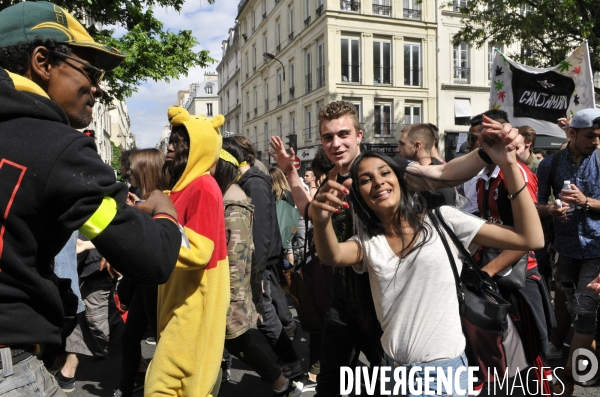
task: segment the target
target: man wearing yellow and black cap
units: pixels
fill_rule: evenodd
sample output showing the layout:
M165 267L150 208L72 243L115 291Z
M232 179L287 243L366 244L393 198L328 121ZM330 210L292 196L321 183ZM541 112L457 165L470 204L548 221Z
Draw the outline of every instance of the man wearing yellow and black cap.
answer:
M0 390L8 396L38 395L64 396L54 379L32 355L61 343L60 330L69 311L68 292L53 272L53 260L74 230L79 230L90 239L111 265L140 284L158 284L167 281L177 260L181 239L176 220L176 212L168 197L157 191L136 208L126 206L127 187L116 182L113 170L102 162L97 153L93 139L74 129L86 127L91 121L94 102L101 94L99 83L105 71L115 68L126 56L119 51L94 41L79 22L63 9L49 2L22 2L0 11Z

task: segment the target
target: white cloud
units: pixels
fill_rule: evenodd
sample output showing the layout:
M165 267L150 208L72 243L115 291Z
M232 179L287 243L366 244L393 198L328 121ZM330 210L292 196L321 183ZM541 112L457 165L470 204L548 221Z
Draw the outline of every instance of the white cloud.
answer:
M180 13L172 9L155 9L155 16L164 24L164 28L172 31L191 30L199 43L195 50L199 51L205 49L209 50L211 55L217 62L206 69L198 68L190 69L188 75L167 83L163 81L158 82L150 81L140 86L138 92L126 101L128 107L131 123L131 130L135 135L138 148L154 147L160 138L163 127L168 124L167 119L167 109L176 103L178 90L188 89L191 83L203 81L204 71L216 71L216 66L222 55L222 41L227 39L229 29L234 26L238 4L238 0L216 0L215 4L210 4L205 0L187 0Z

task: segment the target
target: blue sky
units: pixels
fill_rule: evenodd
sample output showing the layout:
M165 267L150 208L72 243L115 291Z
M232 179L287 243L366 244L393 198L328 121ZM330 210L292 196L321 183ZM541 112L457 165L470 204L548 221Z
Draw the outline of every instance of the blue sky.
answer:
M183 76L177 80L172 80L168 83L161 81L157 82L149 81L139 87L138 92L126 100L131 122L131 130L136 137L137 148L154 147L160 138L163 127L168 124L167 119L167 108L175 104L177 91L189 88L190 83L203 81L205 71L216 71L216 67L222 56L222 41L227 38L229 28L233 27L237 13L238 0L216 0L215 4L208 4L208 0L187 0L180 12L170 9L155 9L155 16L164 24L164 28L172 31L185 30L191 30L199 43L195 51L207 49L217 62L206 69L194 68L189 70L188 76Z

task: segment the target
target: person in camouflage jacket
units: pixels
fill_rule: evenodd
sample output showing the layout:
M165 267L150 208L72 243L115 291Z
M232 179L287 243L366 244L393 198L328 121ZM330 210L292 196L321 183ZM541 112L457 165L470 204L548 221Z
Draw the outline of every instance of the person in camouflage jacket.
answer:
M256 324L257 314L255 306L252 300L251 281L251 266L254 249L252 234L252 228L254 212L254 206L250 203L251 201L236 184L232 184L224 195L225 221L229 258L230 280L230 306L227 313L226 328L226 339L233 339L243 334ZM258 277L257 273L252 277Z
M299 382L292 382L283 376L281 367L258 345L253 341L248 330L255 325L258 317L257 309L253 303L252 296L262 296L262 287L258 265L252 266L254 251L253 235L254 207L251 200L235 182L240 176L239 168L244 165L242 150L229 138L225 138L219 160L211 171L223 194L226 237L228 249L230 276L230 306L227 313L225 344L226 350L258 373L262 378L273 386L275 396L297 397L301 394L303 385ZM225 368L222 381L230 380L230 372L227 366L227 360L224 360ZM258 311L262 310L259 304Z

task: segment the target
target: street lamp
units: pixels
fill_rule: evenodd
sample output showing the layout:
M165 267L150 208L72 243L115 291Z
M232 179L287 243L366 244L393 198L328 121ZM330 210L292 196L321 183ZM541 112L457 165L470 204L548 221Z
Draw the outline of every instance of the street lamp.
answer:
M277 61L282 65L283 77L283 81L285 81L285 71L283 63L277 58L272 54L265 52L264 54L263 52L263 57L270 59L273 59Z

